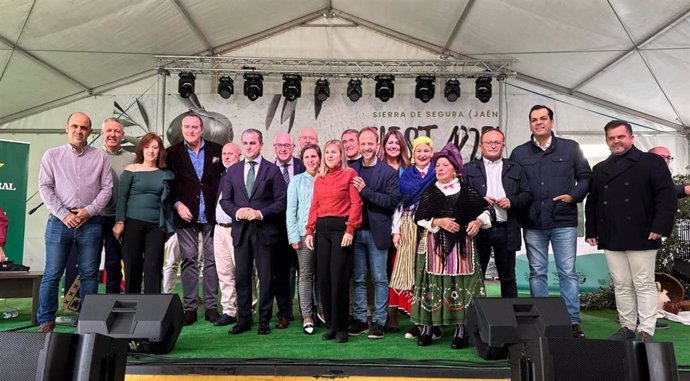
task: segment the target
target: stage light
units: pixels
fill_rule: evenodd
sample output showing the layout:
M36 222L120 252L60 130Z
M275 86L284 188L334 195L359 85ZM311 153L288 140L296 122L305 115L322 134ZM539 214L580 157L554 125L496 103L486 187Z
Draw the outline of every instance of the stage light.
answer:
M282 92L283 96L289 101L293 101L301 96L301 84L302 78L300 75L292 74L284 74L283 77L284 83L283 81Z
M217 88L218 93L222 98L227 99L234 93L234 84L233 79L228 76L220 76L218 84L218 90Z
M254 101L263 95L263 75L256 73L245 73L244 76L244 95L247 96L250 101Z
M446 83L444 91L444 95L447 100L451 102L455 102L459 98L461 94L460 84L457 79L449 79Z
M330 95L329 81L325 79L320 79L316 81L314 93L315 99L319 101L319 102L323 102L327 100Z
M178 92L182 98L188 98L194 93L195 85L195 74L187 72L179 73Z
M420 100L424 103L426 103L433 99L435 94L435 76L416 76L415 97Z
M480 76L476 81L476 91L475 95L478 100L483 103L487 103L491 99L492 95L492 87L491 83L492 79L489 77L484 76Z
M375 97L380 99L381 101L386 102L390 99L394 97L394 84L395 76L391 75L384 74L375 76L376 83L375 90Z
M352 79L348 82L347 93L347 97L353 102L354 102L358 101L361 97L363 93L362 92L362 85L361 80L357 79Z

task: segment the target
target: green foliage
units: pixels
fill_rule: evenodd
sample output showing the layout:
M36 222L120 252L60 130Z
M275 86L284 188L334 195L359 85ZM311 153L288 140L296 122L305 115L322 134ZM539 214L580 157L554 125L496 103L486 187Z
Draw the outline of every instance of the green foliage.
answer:
M686 260L690 260L690 241L686 239L682 239L682 236L687 237L690 232L690 197L685 197L678 200L678 206L675 223L672 234L663 243L657 254L656 263L656 271L671 274L675 258L677 257L678 253L683 253ZM673 179L675 184L690 184L690 175L676 175ZM690 295L690 284L680 280L686 290L686 295Z

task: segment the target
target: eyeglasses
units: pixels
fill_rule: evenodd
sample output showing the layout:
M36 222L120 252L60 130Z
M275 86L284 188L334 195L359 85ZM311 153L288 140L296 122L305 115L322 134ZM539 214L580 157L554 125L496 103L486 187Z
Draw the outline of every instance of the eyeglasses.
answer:
M671 156L660 155L662 158L669 162L673 161L675 159Z
M273 145L275 148L284 149L289 149L294 147L294 144L275 144Z
M501 146L505 143L498 141L485 141L481 143L484 144L488 146Z

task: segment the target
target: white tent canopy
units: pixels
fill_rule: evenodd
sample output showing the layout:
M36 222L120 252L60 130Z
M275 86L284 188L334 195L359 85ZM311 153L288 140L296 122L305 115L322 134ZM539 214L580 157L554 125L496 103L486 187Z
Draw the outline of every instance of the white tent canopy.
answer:
M0 138L31 142L28 193L36 192L40 157L47 148L64 143L64 118L73 111L87 111L95 122L113 116L113 101L135 110L132 99L157 99L167 84L166 94L176 94L178 76L158 76L155 55L225 55L235 57L410 60L517 59L512 68L518 75L505 81L500 124L508 134L508 149L526 140L529 135L527 117L530 106L539 103L555 108L557 134L578 139L592 165L606 156L602 126L613 117L634 122L637 146L645 150L656 144L668 146L676 158L671 167L674 173L685 172L688 154L687 130L690 115L690 0L590 0L574 2L547 0L478 1L450 0L417 1L411 0L297 0L286 2L259 0L118 0L80 0L58 1L0 0L3 16L0 31ZM41 269L44 262L43 230L48 212L43 207L26 219L25 264ZM149 119L167 125L174 116L170 105L148 104ZM196 82L196 93L207 100L214 95L215 78L200 75ZM396 80L396 95L406 95L412 107L420 102L413 100L414 80ZM280 78L266 78L265 94L279 94ZM344 94L347 80L332 80L331 95ZM239 81L235 86L234 107L246 106ZM365 82L364 94L371 97L374 81ZM474 90L467 82L462 97L472 97ZM29 210L41 201L36 196L26 205ZM303 85L303 98L314 89Z
M690 5L689 0L591 0L575 2L545 0L517 1L481 0L434 0L422 4L413 0L301 0L278 2L265 0L239 1L201 0L125 0L117 1L93 0L46 2L27 0L0 0L4 18L0 29L0 125L81 98L107 93L113 89L154 74L154 55L222 54L281 57L355 58L389 58L393 59L429 57L517 59L518 79L554 92L565 94L684 132L690 121ZM262 50L257 42L288 30L269 51ZM406 46L387 44L387 49L380 50L381 42L392 38L406 42ZM380 38L358 39L363 33L362 28L380 33Z

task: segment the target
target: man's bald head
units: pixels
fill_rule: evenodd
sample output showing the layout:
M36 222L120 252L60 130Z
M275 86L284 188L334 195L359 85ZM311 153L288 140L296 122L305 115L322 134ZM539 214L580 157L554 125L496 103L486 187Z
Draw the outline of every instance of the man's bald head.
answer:
M235 143L231 142L225 144L222 149L222 159L223 165L227 168L232 165L238 162L240 157L240 147Z
M647 152L652 153L653 153L663 158L667 165L668 166L670 166L670 163L673 159L670 152L666 147L661 146L657 146L652 148Z
M304 128L300 133L298 142L301 150L307 145L312 144L318 145L318 134L314 128Z

